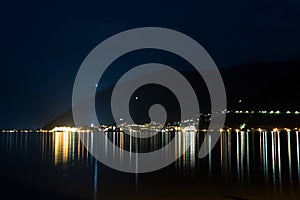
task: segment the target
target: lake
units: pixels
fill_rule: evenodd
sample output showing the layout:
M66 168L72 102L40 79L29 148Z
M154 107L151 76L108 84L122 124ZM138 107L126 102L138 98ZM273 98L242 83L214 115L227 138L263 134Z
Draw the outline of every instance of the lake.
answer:
M143 139L133 139L129 136L121 132L111 132L103 133L114 143L121 148L135 152L149 152L160 148L176 138L175 149L168 149L177 153L183 153L181 157L170 165L155 172L140 174L132 174L118 171L110 168L97 161L87 150L81 142L80 137L85 140L91 140L92 133L57 132L7 133L0 133L0 166L1 190L2 195L9 195L10 199L128 199L264 199L268 198L279 199L300 199L300 176L299 135L298 131L256 131L222 132L220 139L209 155L202 159L198 159L198 153L206 132L192 132L184 133L177 131L160 133L147 140ZM190 144L190 148L185 148L186 144ZM116 154L123 154L119 150ZM180 152L183 148L187 151Z

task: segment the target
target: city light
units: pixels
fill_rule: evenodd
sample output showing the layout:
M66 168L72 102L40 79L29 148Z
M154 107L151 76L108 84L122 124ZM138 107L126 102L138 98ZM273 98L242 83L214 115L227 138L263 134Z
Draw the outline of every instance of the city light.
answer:
M78 129L73 127L68 127L64 126L62 127L56 127L52 129L52 132L74 132L78 131Z
M262 132L262 129L260 128L257 129L259 130L257 131Z

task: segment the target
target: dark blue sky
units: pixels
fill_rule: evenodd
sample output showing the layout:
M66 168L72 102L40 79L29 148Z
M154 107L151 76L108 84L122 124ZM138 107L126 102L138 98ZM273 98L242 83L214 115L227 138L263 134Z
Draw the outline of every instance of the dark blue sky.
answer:
M59 1L16 1L1 4L1 73L0 128L35 128L40 127L56 116L68 109L71 104L72 87L77 71L86 55L100 42L112 35L128 29L147 26L154 26L170 28L183 32L196 40L205 47L220 68L259 61L268 61L287 60L299 57L300 46L300 0L276 0L222 1L208 0L186 1L141 1L137 0L125 1L97 1L61 0Z

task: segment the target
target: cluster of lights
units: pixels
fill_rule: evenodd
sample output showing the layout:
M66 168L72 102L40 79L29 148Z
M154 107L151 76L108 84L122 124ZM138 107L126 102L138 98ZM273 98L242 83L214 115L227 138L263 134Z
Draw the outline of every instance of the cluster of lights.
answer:
M254 111L250 111L246 110L247 111L243 111L239 110L241 111L234 111L234 113L239 114L239 113L242 114L242 113L249 114L254 114L255 112Z
M123 123L119 126L107 125L96 126L92 123L87 127L76 127L78 128L66 126L56 127L51 130L35 129L37 130L18 130L14 129L10 130L0 130L0 132L7 133L23 133L38 132L42 133L53 132L67 132L88 133L96 130L105 132L110 131L118 131L129 130L135 132L152 130L153 131L183 131L189 129L188 127L196 127L200 118L196 117L194 118L182 120L181 122L172 123L165 126L157 122L152 122L148 124L141 125L135 124L127 124L123 118L118 119ZM229 113L238 113L251 114L255 113L264 114L291 114L300 115L300 112L298 111L291 112L291 111L282 112L278 110L274 111L275 110L268 111L264 110L255 112L256 111L252 111L244 110L234 111L224 110L224 112ZM267 129L257 128L245 129L247 124L242 124L238 129L232 130L231 128L215 130L197 129L192 128L193 130L203 132L213 132L217 131L222 132L229 132L236 131L234 132L247 131L257 131L261 132L263 131L267 131ZM292 129L285 128L272 128L273 132L284 131L289 132ZM211 116L210 112L206 114L201 113L200 115L207 116ZM292 130L296 131L300 131L300 128L294 128Z
M51 130L51 132L75 132L79 129L72 127L68 127L65 126L61 127L56 127Z
M6 130L0 130L0 132L5 133L29 133L40 132L45 133L50 132L49 130L37 129L19 129L21 130L13 129L8 129Z
M263 111L259 111L256 113L263 114L291 114L300 115L300 112L298 111L291 112L291 111L282 112L278 110L277 111L271 110L272 111L261 110ZM250 111L246 110L246 111L239 110L237 111L233 111L234 113L239 114L253 114L257 112L253 111Z
M0 130L0 132L5 133L22 133L39 132L43 133L56 132L62 132L66 133L67 132L88 133L93 131L95 129L87 129L62 126L64 127L56 127L51 130L45 130L41 129L33 130L15 130L17 129L9 130ZM191 125L183 127L181 126L170 126L159 129L163 132L174 131L192 131L209 132L213 132L217 131L222 132L232 132L233 130L232 128L222 129L216 130L210 129L212 130L203 129L199 129L197 130L195 126ZM270 130L271 129L261 128L253 128L245 130L244 128L239 128L241 129L234 129L235 132L240 132L245 131L249 132L250 131L256 131L261 132ZM300 131L300 128L297 127L292 129L290 128L274 128L270 131L277 132L283 131L287 132L296 131ZM113 130L117 130L118 128L114 126L104 126L104 125L99 128L99 131L101 128L104 132L106 131ZM141 130L147 128L152 128L148 126L150 125L139 125L133 124L130 129L130 130L134 131L134 127L139 128L143 128L139 130ZM157 129L152 129L157 131L159 130ZM122 130L121 128L118 130Z
M286 128L274 128L270 130L271 129L261 128L253 128L245 130L243 129L236 129L233 131L237 133L246 131L248 132L252 131L253 132L257 132L255 131L261 132L270 131L275 132L279 132L283 131L287 132L296 131L300 131L300 128L292 128L294 129ZM223 132L232 132L232 128L228 128L227 130L225 129L221 129L218 131ZM207 130L205 129L202 130L200 130L198 131L207 132ZM214 130L209 130L212 131Z

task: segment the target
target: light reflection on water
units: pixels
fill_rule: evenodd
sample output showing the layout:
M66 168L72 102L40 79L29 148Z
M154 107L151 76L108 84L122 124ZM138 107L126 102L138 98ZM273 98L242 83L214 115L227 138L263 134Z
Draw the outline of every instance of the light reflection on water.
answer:
M264 131L252 133L243 131L235 132L223 132L221 135L219 145L209 154L207 159L199 160L197 156L200 145L205 135L203 132L190 132L186 133L179 132L173 133L165 133L152 137L148 143L144 141L138 141L136 138L126 137L124 133L106 133L110 140L121 148L117 152L114 146L113 155L122 161L123 149L134 151L151 151L164 146L174 137L176 142L175 149L168 149L168 151L174 151L178 155L182 155L174 164L175 168L181 171L197 171L201 170L200 166L203 166L203 162L208 162L208 174L211 179L211 174L218 174L215 169L220 169L222 177L236 177L236 180L240 182L250 181L254 177L260 174L266 184L272 184L281 188L284 181L288 181L292 186L295 181L300 182L299 147L299 137L298 132L282 132L276 131L268 132ZM89 135L82 134L83 140L90 141L89 146L93 143L91 139L89 139ZM209 139L207 144L203 144L211 147L211 142ZM262 168L261 174L254 168ZM237 166L234 169L232 165Z
M292 187L299 187L300 175L299 135L298 131L294 132L275 131L269 132L264 131L256 132L247 132L243 131L235 132L222 132L219 142L208 156L203 159L198 159L198 152L206 133L192 131L185 133L179 132L166 132L155 136L146 141L131 137L121 132L117 132L103 133L115 144L121 148L107 149L107 143L102 144L105 148L105 155L112 150L114 156L119 159L114 162L122 162L123 156L123 149L133 152L147 152L155 150L164 146L174 138L176 144L174 149L169 149L169 151L173 151L178 155L182 155L179 159L174 162L173 166L179 173L198 173L207 175L209 181L214 178L234 180L241 183L246 183L256 179L260 179L264 180L265 184L269 184L280 190L285 183ZM1 149L1 161L6 161L9 157L10 153L17 154L17 160L32 161L27 157L32 157L33 152L41 156L35 159L54 166L62 166L72 168L75 162L87 162L93 171L93 177L94 197L96 197L99 184L98 178L101 173L98 162L88 162L91 157L89 153L81 143L79 137L85 141L89 141L87 145L94 145L93 133L81 133L81 134L69 132L56 132L52 133L4 133L0 135ZM138 184L139 175L135 175L135 184ZM209 141L208 143L202 145L212 145ZM132 163L134 166L138 163Z

